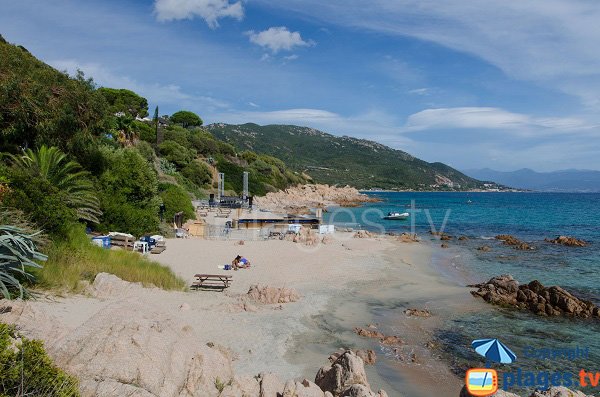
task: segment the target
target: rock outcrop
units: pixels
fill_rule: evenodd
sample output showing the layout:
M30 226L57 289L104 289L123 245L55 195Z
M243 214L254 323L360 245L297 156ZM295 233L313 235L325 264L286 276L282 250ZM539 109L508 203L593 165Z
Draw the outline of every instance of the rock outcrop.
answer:
M359 328L355 328L354 331L357 335L369 338L378 339L381 344L386 345L399 345L403 343L402 339L398 336L393 336L385 335L379 331L372 329Z
M431 312L427 309L420 309L410 308L405 310L404 309L404 314L409 317L429 317L431 316Z
M253 300L265 304L281 304L299 301L300 296L296 290L291 288L281 287L281 288L262 285L252 285L246 295Z
M496 235L495 238L502 241L504 245L513 246L515 249L520 250L531 250L535 249L534 247L518 239L511 235Z
M354 235L353 237L356 238L369 238L373 237L373 234L370 232L366 230L358 230Z
M545 241L554 244L558 244L566 246L577 247L584 247L588 245L586 241L578 239L573 237L565 236L559 236L554 239L545 239Z
M540 315L555 316L563 315L583 318L594 317L600 317L600 309L591 302L579 299L559 286L544 287L539 281L535 280L527 284L522 285L510 275L495 276L485 283L468 286L479 289L471 292L474 296L483 298L486 302L498 305L526 309Z
M364 361L372 363L377 359L373 350L339 352L331 364L320 369L314 382L296 379L285 382L272 373L262 373L258 376L236 375L231 367L236 354L223 346L201 340L184 318L161 310L139 299L139 295L128 295L140 286L101 273L92 285L89 292L108 290L117 295L117 300L105 301L86 321L71 328L28 301L0 301L0 322L17 325L23 336L43 340L46 350L57 366L74 375L80 380L81 396L110 397L131 396L144 397L387 397L386 392L373 393L365 376ZM254 300L266 304L291 302L301 298L293 289L253 286L247 295L241 295L244 300ZM192 310L187 303L172 307L175 310Z
M331 365L322 367L318 372L315 378L315 383L325 392L329 392L335 397L382 397L387 395L383 390L376 393L372 391L366 376L363 360L352 351L346 351L335 360Z
M272 192L262 197L255 197L255 202L259 208L277 212L300 213L306 213L309 208L322 208L330 206L354 206L362 204L360 203L378 201L372 197L361 193L356 189L348 186L344 187L340 187L317 184L308 184L288 188L282 191Z
M397 237L397 240L404 243L409 243L418 242L420 241L417 235L415 234L403 233Z

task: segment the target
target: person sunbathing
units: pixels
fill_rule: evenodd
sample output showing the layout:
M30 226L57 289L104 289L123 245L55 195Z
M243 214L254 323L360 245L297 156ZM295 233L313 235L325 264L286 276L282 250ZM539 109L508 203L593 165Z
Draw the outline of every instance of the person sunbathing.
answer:
M232 267L235 271L241 268L250 268L251 265L249 261L245 258L238 255L232 262Z

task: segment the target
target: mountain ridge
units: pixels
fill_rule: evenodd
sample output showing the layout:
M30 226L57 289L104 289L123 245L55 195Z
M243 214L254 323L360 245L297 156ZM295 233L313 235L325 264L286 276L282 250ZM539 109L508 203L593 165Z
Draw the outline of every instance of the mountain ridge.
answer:
M600 171L571 169L548 172L537 172L528 168L524 168L513 171L499 171L488 168L481 169L471 169L462 171L466 174L479 179L490 180L517 188L539 191L560 192L600 192Z
M275 124L261 126L253 123L238 124L214 123L204 127L216 137L231 144L240 150L253 150L275 156L280 158L294 170L308 173L317 183L338 184L346 184L362 189L429 190L469 190L478 189L487 190L501 187L476 180L445 164L437 162L429 163L399 149L395 149L374 141L346 136L336 136L313 128L293 125Z

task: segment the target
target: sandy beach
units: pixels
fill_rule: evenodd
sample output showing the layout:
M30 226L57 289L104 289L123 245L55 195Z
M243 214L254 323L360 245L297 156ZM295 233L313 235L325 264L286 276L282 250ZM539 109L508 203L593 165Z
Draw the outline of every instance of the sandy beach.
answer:
M367 372L374 390L384 388L390 395L421 396L457 396L461 383L425 346L436 327L454 310L462 310L474 301L463 287L441 278L431 264L433 247L420 243L402 243L389 236L354 238L352 233L336 233L329 243L312 246L281 240L247 241L241 246L238 241L213 241L190 238L167 240L167 251L152 258L171 268L181 277L191 283L195 273L218 274L228 273L233 276L233 285L224 292L208 291L171 292L124 283L94 288L86 295L41 298L27 303L28 307L19 317L12 313L0 315L2 321L17 323L24 334L43 339L49 351L60 362L72 363L68 356L67 344L96 343L89 335L94 328L109 321L111 330L137 317L156 322L173 322L200 343L220 346L231 360L235 375L253 377L262 372L273 372L283 379L306 378L312 380L318 368L327 363L327 356L338 348L372 349L379 355L376 366L367 366ZM247 291L254 284L295 289L301 297L297 302L269 305L247 300ZM402 317L384 319L373 316L375 306L392 303L402 307L427 308L433 315L428 318ZM401 336L403 344L395 348L381 344L376 340L358 336L352 331L356 327L364 327L375 322L383 334ZM238 254L251 260L252 268L226 272L217 267L230 262ZM36 313L48 316L51 330L34 326Z

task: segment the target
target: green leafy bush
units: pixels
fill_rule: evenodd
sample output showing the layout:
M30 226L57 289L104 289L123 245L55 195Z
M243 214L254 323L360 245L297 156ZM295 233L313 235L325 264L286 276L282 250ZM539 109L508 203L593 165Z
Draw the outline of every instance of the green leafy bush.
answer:
M29 216L31 220L37 224L43 230L50 235L60 237L64 237L69 227L77 221L76 211L67 205L68 199L65 192L60 190L46 179L40 176L33 176L29 173L23 170L11 170L10 175L10 190L5 196L3 200L3 205L21 210Z
M167 140L159 145L159 149L161 156L170 162L174 164L180 169L184 167L192 161L195 157L193 153L185 147L178 143L174 141Z
M134 120L131 124L131 128L140 139L144 141L152 144L156 144L156 132L155 128L147 123L138 120Z
M199 187L202 187L207 184L211 182L212 178L212 174L210 168L203 162L199 160L194 160L182 169L181 174Z
M154 164L157 158L156 154L154 150L154 149L150 143L143 141L139 141L135 147L138 151L150 164Z
M201 129L195 129L189 132L188 140L191 146L200 154L206 156L213 155L219 153L219 149L218 142L211 134Z
M187 148L190 144L189 139L188 139L191 135L190 131L185 128L181 127L177 125L172 125L167 128L164 133L164 141L174 141L183 146Z
M127 89L120 89L106 88L102 87L97 90L99 94L100 94L105 98L109 105L109 113L114 114L120 112L132 117L144 117L148 116L148 103L146 99Z
M184 220L193 219L195 218L194 208L193 208L189 194L184 189L177 185L169 184L160 184L160 196L166 209L165 216L168 221L172 219L176 212L183 212Z
M55 366L44 350L43 343L38 340L31 340L18 334L13 326L0 323L0 396L33 396L56 397L74 397L79 396L78 383L77 379Z
M71 79L67 74L58 72L53 68L38 60L29 53L7 43L0 43L0 115L0 151L19 153L19 147L38 147L42 145L57 146L64 150L68 150L72 138L82 131L93 136L98 136L106 132L108 119L106 118L107 104L103 96L95 90L93 81L85 79L82 73Z
M18 170L37 178L42 178L63 193L67 206L75 211L79 219L85 220L96 223L101 212L99 208L99 201L95 193L95 189L89 177L89 173L82 170L79 164L74 161L69 160L66 154L56 147L42 146L37 150L28 149L21 155L11 157L14 167Z
M101 203L103 214L99 226L100 230L126 232L136 235L152 232L158 230L158 182L156 173L138 151L132 148L114 149L104 148L103 152L108 166L99 179Z

